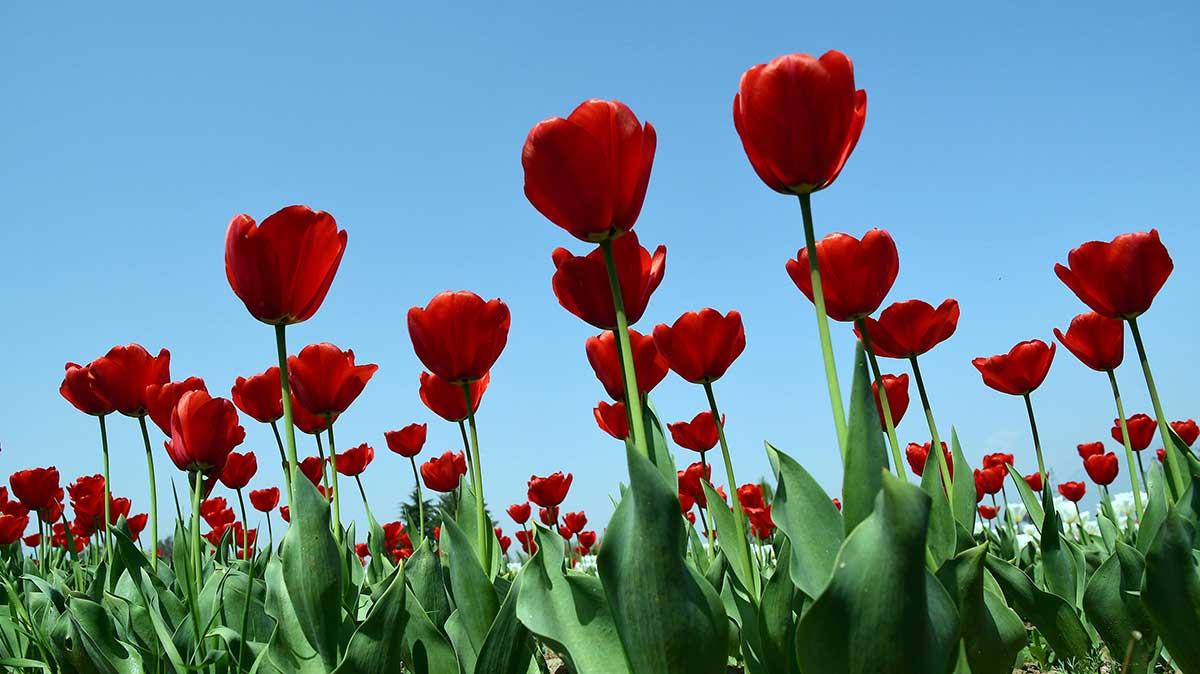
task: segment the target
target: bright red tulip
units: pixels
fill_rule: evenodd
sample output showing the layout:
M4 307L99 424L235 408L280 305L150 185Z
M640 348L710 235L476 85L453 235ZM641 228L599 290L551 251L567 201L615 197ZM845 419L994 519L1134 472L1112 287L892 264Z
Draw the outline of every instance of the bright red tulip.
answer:
M711 474L711 466L698 461L689 465L685 470L677 472L677 481L680 494L685 494L694 502L698 504L703 508L707 508L707 500L702 481L709 481Z
M433 374L421 372L419 394L422 401L430 410L448 421L457 422L467 418L468 414L465 396L460 385L451 383ZM477 412L483 395L490 382L490 373L485 373L483 377L470 383L472 398L472 409Z
M1098 442L1082 443L1077 445L1077 452L1081 459L1085 459L1091 456L1104 453L1105 449L1103 443L1096 441ZM1117 431L1119 437L1119 428L1118 426Z
M549 220L581 240L596 242L609 239L633 228L640 212L648 185L656 147L656 129L649 123L642 125L630 108L621 102L592 99L582 103L565 119L556 117L540 122L530 130L522 152L525 194L532 205Z
M732 363L743 351L746 345L745 333L740 313L732 310L726 316L711 308L705 308L698 312L685 312L670 326L663 324L656 326L653 332L655 345L672 370L688 381L695 383L711 382L720 378Z
M1076 481L1060 483L1057 488L1060 494L1069 501L1078 503L1084 497L1086 490L1086 484Z
M109 401L115 409L123 414L136 417L146 415L148 408L146 396L147 388L154 384L166 384L169 380L170 352L163 348L157 356L153 356L138 343L124 346L115 346L104 356L93 361L89 366L96 389Z
M955 333L960 312L957 300L947 299L936 308L921 300L910 300L894 303L880 313L878 320L867 317L863 319L875 354L880 357L905 358L922 355ZM855 334L862 336L856 327Z
M335 417L344 412L363 390L378 368L375 364L356 365L353 350L342 350L330 343L320 343L306 346L297 355L288 357L288 370L292 393L305 409L317 415Z
M538 550L534 536L526 530L516 531L514 534L521 545L526 554L534 554Z
M219 475L227 460L230 452L244 441L246 431L238 422L237 412L231 401L223 398L214 398L204 391L191 391L184 394L172 413L170 425L170 439L165 444L168 454L179 469L186 471L215 472Z
M131 538L136 541L140 536L141 532L145 529L148 521L148 513L140 513L127 518L126 523L129 528Z
M257 471L257 463L255 454L251 452L242 453L230 452L225 465L219 476L221 482L228 488L236 490L246 486Z
M545 508L557 508L565 499L573 480L572 473L556 472L546 477L531 476L528 482L528 500L533 503Z
M1128 429L1131 448L1139 452L1147 448L1151 443L1158 428L1156 420L1148 415L1140 413L1127 418L1126 425ZM1118 442L1124 442L1124 437L1122 433L1119 419L1114 419L1110 435Z
M563 515L563 521L565 525L572 533L577 534L583 530L587 523L588 519L584 512L569 512Z
M466 291L438 293L424 308L412 307L407 313L408 330L417 356L429 371L447 381L457 383L482 379L490 370L505 347L510 324L509 308L497 298L487 302L476 294Z
M613 332L608 331L586 339L585 346L587 358L594 372L610 397L619 402L625 400L624 378L617 340ZM664 379L668 371L667 363L659 353L652 336L642 334L632 328L628 330L633 357L638 391L643 394L648 393Z
M320 484L323 480L324 474L324 461L319 457L312 456L301 460L298 464L298 468L303 475L315 486Z
M226 238L225 263L228 281L234 292L256 319L269 324L291 324L306 321L319 309L337 272L347 241L347 232L339 229L331 214L296 205L283 208L265 219L260 226L249 215L241 214L231 219Z
M922 476L932 444L930 441L923 444L913 443L908 444L905 451L906 459L915 475ZM942 449L951 478L953 478L954 472L953 456L947 446L945 442L941 442Z
M498 541L501 551L502 555L506 555L512 543L512 538L506 535L499 537Z
M595 545L597 541L597 535L595 531L589 531L582 531L576 532L581 547L588 551L590 551Z
M420 466L420 473L427 488L438 492L447 493L453 491L459 486L460 478L466 474L467 470L464 453L447 451L439 457L432 458Z
M763 508L753 507L743 508L749 520L751 527L751 533L760 540L765 540L770 538L773 533L776 526L771 515L773 507L769 505Z
M18 517L2 514L0 514L0 545L5 546L19 541L28 525L29 519L27 515Z
M104 511L105 483L102 475L80 476L73 482L66 489L76 521L81 523L89 535L104 523ZM126 512L128 508L128 501L124 499ZM115 518L116 513L111 513L112 507L110 502L110 512Z
M290 506L281 506L279 510L281 518L285 521L284 522L290 523Z
M316 435L321 433L328 429L332 422L332 419L323 415L318 415L311 412L301 405L294 394L290 395L292 411L293 423L295 427L305 434Z
M65 366L65 375L59 390L61 395L80 411L93 416L101 416L114 412L115 408L111 402L100 389L96 380L91 371L91 365L83 366L68 361Z
M63 498L63 492L60 486L59 470L52 466L47 468L37 468L21 470L10 475L10 484L12 488L12 495L31 511L43 511L51 508L55 502Z
M1000 392L1012 395L1025 395L1038 388L1046 377L1055 353L1055 344L1047 344L1040 340L1028 340L1017 344L1008 353L985 358L975 358L971 362L980 372L986 385Z
M1167 250L1160 240L1157 230L1119 235L1110 242L1090 241L1069 252L1066 265L1055 264L1055 273L1086 305L1099 314L1116 319L1135 318L1149 309L1155 296L1172 272L1173 263Z
M680 422L668 424L668 429L675 443L680 446L696 452L705 452L712 449L720 439L714 415L709 411L699 412L690 422ZM723 415L722 422L723 427L725 419Z
M1009 453L1004 453L998 452L990 454L984 456L982 460L982 467L986 469L996 467L1002 467L1014 464L1014 455Z
M762 509L767 507L761 485L756 483L748 483L739 487L736 491L738 500L744 509Z
M861 240L845 233L831 233L816 243L826 313L832 320L851 322L872 314L880 305L892 286L898 273L898 253L894 242L886 230L872 229L865 234ZM809 300L813 301L812 281L807 248L801 248L796 259L789 259L786 264L786 271L798 288Z
M983 504L978 506L978 510L981 517L986 520L992 520L997 516L999 509L994 506Z
M208 392L205 382L200 377L190 377L182 381L159 384L152 384L146 387L145 397L147 414L151 419L166 435L170 435L170 423L171 415L179 401L186 392L198 390Z
M599 428L617 440L625 440L629 435L629 420L624 402L608 403L601 400L593 410L595 419Z
M262 423L271 423L283 417L280 374L278 366L272 366L263 372L249 377L237 377L231 391L232 401L241 412Z
M889 409L894 427L898 426L905 414L910 401L909 394L909 375L905 373L900 375L883 374L881 377L887 397ZM886 423L884 419L877 383L872 381L872 390L880 420L881 427L885 427Z
M236 517L235 512L230 508L226 499L222 497L215 497L203 500L201 503L200 514L202 518L209 527L216 528L220 526L232 524Z
M336 469L338 473L349 477L359 476L373 460L375 455L374 448L364 443L339 454L336 461Z
M1113 452L1089 456L1084 459L1084 468L1091 479L1098 485L1105 486L1112 483L1119 473L1119 460Z
M1189 447L1195 443L1200 436L1200 427L1194 419L1183 420L1170 422L1170 426L1183 442Z
M576 256L563 247L552 251L552 260L556 269L552 279L552 288L561 306L579 318L601 330L611 330L618 327L603 250L597 248L585 256ZM628 325L636 323L642 316L651 296L660 284L665 273L666 248L660 245L652 254L640 245L636 233L629 232L613 240L612 250Z
M391 451L407 458L414 457L419 454L425 443L427 435L427 425L414 423L396 431L389 431L384 433L386 444Z
M828 51L818 59L806 54L792 54L778 57L766 64L759 64L743 73L733 104L734 123L748 158L758 176L772 189L782 193L807 194L827 187L835 181L854 148L862 131L866 113L866 91L855 89L853 66L849 58L840 52Z
M530 517L532 508L528 502L525 503L512 505L507 508L508 515L519 525L524 525Z
M980 485L984 493L989 495L993 495L1002 491L1005 479L1008 474L1007 470L1002 467L993 467L981 470L976 470L974 474L977 484Z
M248 494L253 507L257 510L264 513L269 513L277 507L280 499L280 491L278 487L273 487L269 488L253 490Z
M835 497L831 499L832 502L839 512L842 511L842 505L841 500Z
M539 509L539 519L545 526L550 527L556 526L557 519L556 508L547 508L543 507Z
M1054 334L1061 343L1086 366L1097 371L1107 371L1114 370L1123 362L1124 348L1124 326L1121 321L1103 316L1094 312L1087 312L1073 318L1065 334L1055 327Z
M1023 479L1031 490L1037 493L1041 492L1043 488L1043 480L1041 472L1036 472L1024 476Z
M1161 463L1165 463L1166 459L1166 454L1164 448L1160 448L1156 450L1156 454L1157 460Z

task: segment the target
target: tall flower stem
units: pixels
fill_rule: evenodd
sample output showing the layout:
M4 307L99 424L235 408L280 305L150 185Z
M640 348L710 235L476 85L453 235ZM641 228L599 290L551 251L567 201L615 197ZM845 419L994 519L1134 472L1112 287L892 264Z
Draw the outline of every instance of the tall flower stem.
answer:
M148 475L150 506L150 512L149 523L152 542L151 569L153 573L157 571L158 548L157 508L157 495L154 462L145 415L138 417L139 424L145 447Z
M811 194L799 194L803 220L806 247L809 265L818 332L820 340L828 391L840 450L844 462L846 457L847 427L844 407L841 395L832 346L819 267L811 205Z
M355 474L354 478L361 496L367 516L373 526L376 522L374 517L367 498L364 487L359 476Z
M700 507L697 508L702 525L703 526L708 543L708 556L710 560L714 558L715 554L715 544L714 535L712 529L710 528L705 515L705 508L696 504Z
M904 462L895 431L895 424L891 413L886 390L879 365L868 334L865 323L861 318L855 322L861 336L864 348L869 360L879 397L880 407L885 424L885 429L892 451L896 472L906 483L908 480L907 474L903 467Z
M938 460L939 468L944 485L947 498L952 504L953 500L952 493L952 478L941 443L939 434L919 366L917 356L913 355L909 357L931 436L931 451L936 453Z
M635 446L643 456L649 457L649 447L645 427L641 401L638 391L636 376L628 330L628 322L613 253L611 239L606 239L599 244L604 257L617 322L616 335L620 351L627 409L631 422L631 430Z
M239 634L243 635L239 642L237 663L241 664L243 659L245 642L246 628L248 621L249 609L253 595L253 558L249 546L249 525L246 513L242 489L238 487L236 491L243 524L243 553L249 562L247 573L247 585L245 593L241 628Z
M463 444L464 454L472 475L474 475L472 466L474 462L471 447L468 438L465 419L460 419L458 423ZM471 406L469 402L467 406Z
M733 511L736 534L746 559L751 559L751 552L746 534L745 517L737 492L738 486L729 449L724 431L720 413L716 402L711 383L706 381L703 385L718 432L724 462L732 498ZM757 598L759 590L756 586L753 590ZM758 578L755 574L755 584L759 583Z
M336 469L337 457L332 420L328 427L327 431L329 442L330 462L332 469L333 520L334 530L333 530L335 541L340 549L342 537L340 515L340 496L338 486L338 474Z
M469 382L463 382L462 386L466 402L470 432L471 447L474 458L470 468L472 472L472 485L475 495L477 538L481 563L486 571L491 568L491 563L487 535L491 532L486 519L482 478L481 458L479 448L474 406Z
M110 528L111 520L111 495L110 478L109 451L106 427L105 415L98 415L102 448L102 457L104 484L104 523L106 558L110 567L112 562L112 540Z
M200 622L199 599L201 588L201 576L202 572L201 559L200 515L203 474L197 470L193 472L194 479L190 481L192 489L191 546L191 558L190 562L192 579L191 586L192 599L191 604L193 625L196 642L196 650L198 654L203 648L202 630Z
M265 513L268 527L269 539L269 548L270 554L274 554L273 533L273 527L272 523L271 512L269 511Z
M1016 535L1015 524L1011 513L1006 489L1002 487L1002 495L1004 506L1005 523L1010 535L1015 543Z
M409 458L413 473L417 497L419 522L418 526L421 542L425 541L425 518L423 502L423 494L421 486L421 482L414 456Z
M1091 539L1084 526L1081 509L1076 501L1074 504L1077 515L1077 525L1080 535L1080 543L1086 543Z
M298 468L295 433L288 372L287 353L285 330L286 326L278 323L275 327L278 363L280 375L281 397L283 411L284 429L287 442L287 468L288 502L290 507L293 501L292 485Z
M329 476L329 465L326 459L320 431L317 431L314 435L316 441L318 456L320 460L321 472L320 482L327 490L330 489ZM328 428L333 427L331 422Z
M276 441L287 486L290 494L291 480L292 477L282 437L279 430L277 420L272 420L270 424Z
M1042 449L1040 443L1040 438L1031 401L1030 394L1026 392L1023 396L1026 406L1029 421L1040 473L1044 484L1048 484L1048 478L1045 467Z
M1127 421L1114 370L1106 370L1111 386L1115 402L1126 455L1127 463L1134 495L1136 519L1140 519L1143 508L1141 492L1139 483L1138 472L1135 468L1134 452L1130 442ZM1140 470L1140 454L1138 460L1138 467Z
M1146 352L1136 318L1129 318L1128 321L1142 367L1149 394L1151 398L1166 456L1167 462L1172 474L1172 483L1175 499L1181 498L1185 489L1185 483L1183 477L1186 467L1181 464L1179 453L1173 441L1154 381Z

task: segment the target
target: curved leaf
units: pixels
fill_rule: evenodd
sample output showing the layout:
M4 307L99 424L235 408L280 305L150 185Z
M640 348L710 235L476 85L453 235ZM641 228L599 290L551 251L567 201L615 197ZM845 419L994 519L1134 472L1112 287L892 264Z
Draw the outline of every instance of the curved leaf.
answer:
M1178 508L1172 508L1168 513L1147 553L1144 577L1142 583L1142 596L1147 613L1158 630L1160 638L1176 664L1187 674L1200 672L1200 611L1200 575L1192 551L1196 536L1195 528L1181 514Z
M1002 590L1005 598L1019 615L1036 626L1046 640L1059 656L1065 659L1086 657L1091 647L1091 639L1073 608L1060 596L1040 589L1018 568L992 555L988 555L985 564Z
M1144 558L1134 548L1116 539L1114 553L1105 560L1093 575L1083 596L1083 607L1090 622L1115 658L1123 659L1131 644L1134 645L1129 674L1146 674L1153 665L1157 655L1157 635L1140 598L1141 584L1145 566ZM1141 636L1135 641L1133 634L1136 630Z
M843 527L840 514L828 495L814 478L794 459L767 443L766 450L776 471L778 486L773 503L772 517L778 527L792 544L786 547L792 552L784 556L782 547L779 560L788 560L791 580L795 587L809 597L814 597L824 588L832 572L837 553L844 539Z
M393 570L392 577L384 592L373 604L365 619L351 637L344 656L334 674L392 674L401 670L403 640L395 637L404 632L408 617L405 604L406 592L403 566Z
M844 531L848 534L873 512L881 486L883 473L887 472L889 466L886 447L870 383L865 355L861 342L856 345L855 363L849 403L849 413L842 494Z

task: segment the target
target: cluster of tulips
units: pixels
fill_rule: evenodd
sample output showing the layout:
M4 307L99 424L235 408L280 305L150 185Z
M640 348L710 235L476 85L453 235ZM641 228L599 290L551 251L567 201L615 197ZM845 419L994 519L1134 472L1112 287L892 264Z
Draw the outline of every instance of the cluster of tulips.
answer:
M666 247L643 248L634 229L650 181L657 132L619 101L591 100L531 128L522 151L526 198L587 250L554 249L551 288L562 307L598 332L585 338L585 354L607 396L593 412L628 467L602 541L583 512L562 512L574 476L558 472L529 479L527 501L507 507L522 553L488 513L478 412L507 340L511 314L504 302L465 291L444 292L407 312L408 332L421 364L419 399L459 432L463 449L420 460L429 426L419 422L382 434L388 450L408 461L417 492L415 518L379 523L359 477L376 458L370 443L339 450L334 430L379 368L330 343L311 344L289 355L286 327L314 317L336 276L349 237L328 213L290 205L262 221L238 214L227 227L225 263L229 284L252 317L273 328L277 361L260 373L235 380L229 399L212 395L201 378L171 379L168 352L121 345L85 365L68 362L60 393L77 409L99 420L102 474L80 477L63 490L55 467L17 471L0 497L0 664L12 671L517 674L544 670L585 674L725 674L730 666L752 674L1008 674L1022 663L1075 671L1200 671L1200 571L1196 558L1200 497L1195 421L1167 422L1138 322L1170 275L1172 261L1155 230L1081 244L1054 271L1089 309L1054 335L1085 366L1108 375L1117 414L1111 436L1122 445L1135 504L1132 517L1117 516L1108 493L1121 461L1097 442L1078 447L1086 473L1102 490L1097 535L1065 528L1053 492L1077 504L1085 485L1055 481L1047 469L1031 398L1050 370L1057 345L1034 339L972 362L988 388L1024 400L1037 459L1036 472L1019 473L1011 454L989 453L973 471L956 431L938 426L919 363L957 330L958 302L899 301L879 311L899 272L898 248L888 231L815 236L812 196L834 184L864 129L867 102L845 54L786 55L745 71L733 102L733 122L754 172L774 191L800 200L804 244L784 269L812 304L844 478L835 498L786 452L766 444L773 475L761 483L740 483L715 391L747 345L741 314L706 307L640 333L635 327L665 274ZM141 516L109 491L107 421L116 413L138 421L146 454L150 513ZM188 482L168 539L160 538L154 458L147 416L166 438L162 448ZM259 467L254 453L233 451L245 441L242 415L272 428L284 483L249 489ZM1126 417L1117 383L1127 323L1155 414ZM698 414L664 426L649 396L670 372L695 385ZM908 361L929 432L902 450L896 428L909 408L909 373L883 373L880 360ZM848 399L834 361L831 322L847 323L857 344ZM339 513L346 478L351 478L368 514L364 536ZM427 520L422 489L447 495L454 506ZM1147 468L1140 458L1157 434L1163 445ZM301 459L297 431L311 437L316 454ZM699 460L678 463L668 438ZM289 525L276 543L274 512Z

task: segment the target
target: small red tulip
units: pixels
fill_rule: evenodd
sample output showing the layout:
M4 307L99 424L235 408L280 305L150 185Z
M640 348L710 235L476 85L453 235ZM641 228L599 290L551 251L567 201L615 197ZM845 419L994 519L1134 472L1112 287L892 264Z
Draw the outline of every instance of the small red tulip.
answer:
M528 500L544 508L557 508L565 499L573 480L572 473L556 472L546 477L531 476L528 482Z
M290 506L281 506L279 511L281 517L285 522L290 523Z
M572 538L573 534L572 530L568 526L564 525L559 525L557 529L558 533L563 539L568 541Z
M686 512L685 517L691 526L695 526L697 519L695 513L691 512Z
M292 393L305 409L317 415L335 417L345 411L363 390L378 368L375 364L356 365L353 350L342 350L329 342L305 346L297 355L288 357L288 370Z
M215 497L203 500L201 503L200 514L202 518L209 527L216 528L220 526L232 524L236 517L235 512L230 508L226 499L222 497Z
M839 512L842 510L842 505L841 500L835 497L831 499L831 501L835 507L836 507Z
M360 475L373 460L375 453L373 447L365 443L347 450L337 456L336 465L337 472L345 476L352 477Z
M466 291L438 293L424 308L412 307L407 313L408 330L417 356L432 373L452 383L478 380L487 375L505 347L510 324L509 308L497 298L487 302L476 294Z
M1116 478L1119 472L1119 462L1117 456L1112 452L1090 456L1084 459L1084 468L1091 479L1098 485L1105 486L1112 483Z
M40 546L42 538L40 534L32 534L21 539L25 546L32 548ZM29 518L25 515L27 522Z
M1055 344L1047 344L1040 340L1027 340L1016 345L1008 353L984 358L975 358L971 362L980 372L986 385L1000 392L1012 395L1025 395L1038 388L1046 377L1055 353Z
M1014 454L1006 453L997 452L983 456L982 465L985 469L996 467L1002 467L1014 464Z
M746 345L745 333L740 313L732 310L726 316L711 308L705 308L698 312L685 312L670 326L663 324L656 326L653 332L655 345L672 370L688 381L694 383L707 383L719 379L733 362L743 351Z
M182 396L189 391L208 391L205 383L200 377L190 377L182 381L159 384L152 384L146 387L145 397L147 414L151 419L166 435L170 435L170 423L171 415Z
M324 463L320 457L313 456L305 458L298 463L298 469L314 486L318 485L322 482L324 475Z
M593 410L595 419L599 428L617 440L625 440L629 435L629 420L624 402L608 403L601 400Z
M609 331L586 339L585 349L588 360L597 377L611 398L618 401L625 400L624 378L617 340L613 332ZM632 328L628 331L632 350L638 392L645 394L654 389L665 377L668 371L667 363L659 353L652 336L642 334Z
M323 415L318 415L311 412L301 405L293 393L289 396L291 403L292 411L293 425L303 433L311 435L316 435L322 433L330 427L332 419Z
M103 523L105 487L105 480L101 474L89 476L81 476L69 485L66 489L76 520L85 523L90 532ZM126 499L126 512L128 504Z
M1155 296L1172 272L1173 263L1167 250L1160 241L1158 231L1153 229L1149 232L1139 232L1119 235L1110 242L1090 241L1069 252L1066 265L1055 264L1055 273L1086 305L1099 314L1116 319L1135 318L1149 309Z
M679 488L681 494L686 494L694 502L698 504L703 508L707 507L706 495L701 481L708 481L711 476L711 466L698 461L689 465L685 470L677 472L677 480Z
M991 520L995 518L1000 510L997 507L989 505L979 505L978 510L981 517L986 520Z
M1002 491L1005 479L1008 473L1006 469L1002 467L994 467L981 470L974 470L974 476L978 487L981 488L984 494L994 495Z
M502 555L506 555L512 543L512 538L506 535L505 536L501 536L498 540Z
M419 454L425 443L427 435L427 425L414 423L396 431L389 431L384 433L386 444L391 451L407 458L415 457Z
M1060 494L1069 501L1077 503L1084 497L1086 490L1086 485L1082 482L1072 481L1060 483L1057 488Z
M906 411L910 402L909 393L909 377L907 373L899 375L883 374L881 378L887 396L889 409L894 427L898 426ZM880 420L881 427L886 427L877 383L872 381L872 390Z
M705 452L712 449L719 440L719 434L714 415L709 411L699 412L690 422L680 422L668 424L668 429L675 443L680 446L696 452ZM722 415L722 427L725 421Z
M253 507L257 510L264 513L269 513L277 507L280 499L280 491L278 487L273 487L269 488L253 490L248 494Z
M456 422L468 418L468 413L465 396L461 386L450 382L430 373L421 372L419 394L422 401L430 410L448 421ZM472 398L472 409L477 412L483 395L490 382L490 373L485 373L484 377L470 383Z
M227 488L237 490L245 487L257 471L257 463L255 454L251 452L242 453L230 452L225 465L219 476L220 480Z
M770 538L776 527L771 514L773 508L769 505L763 508L751 507L745 508L745 512L749 520L751 527L751 532L758 540L766 540Z
M214 398L204 391L191 391L184 394L172 413L170 425L171 437L165 444L168 453L179 470L207 473L214 470L219 476L232 449L245 440L245 430L238 422L237 412L231 401L223 398Z
M1077 452L1081 459L1085 459L1091 456L1104 453L1105 449L1103 443L1096 441L1098 442L1082 443L1077 445Z
M420 473L427 488L438 492L447 493L453 491L459 486L460 478L466 474L467 470L464 453L447 451L440 456L432 458L420 466Z
M605 258L602 250L597 248L585 256L576 256L564 248L557 248L551 254L556 270L552 278L552 288L561 306L579 318L601 330L614 330L617 323ZM653 254L639 244L636 233L629 232L613 240L612 251L620 287L627 324L632 325L641 318L653 292L657 289L665 273L666 248L660 245Z
M861 240L845 233L831 233L816 243L826 314L834 320L849 322L868 316L878 308L894 283L898 272L898 253L894 242L886 230L872 229L865 234ZM798 288L809 300L813 301L812 279L810 271L807 248L801 248L796 259L789 259L786 264L786 271Z
M262 423L270 423L283 417L280 374L278 366L272 366L263 372L249 377L237 377L231 391L232 401L241 412Z
M930 441L923 444L909 443L905 452L908 463L915 475L922 476L932 444ZM947 446L945 442L941 442L942 449L951 478L953 478L954 472L953 456Z
M525 530L515 532L514 534L521 545L523 550L528 554L533 555L537 550L537 546L533 535L529 532Z
M597 541L597 535L595 531L589 531L582 531L576 532L581 547L588 551L590 551L595 545Z
M115 346L104 356L93 361L89 366L97 390L109 401L116 410L128 416L144 416L148 409L146 396L147 388L154 384L166 384L169 380L170 352L163 348L157 356L153 356L138 343L124 346Z
M528 502L524 503L511 505L507 508L507 512L517 525L524 525L530 517L532 508Z
M1156 450L1156 454L1157 460L1161 463L1165 463L1166 459L1166 454L1164 448L1160 448Z
M873 350L878 357L907 358L922 355L950 337L955 332L960 312L958 302L953 299L947 299L936 308L921 300L910 300L894 303L880 313L878 320L866 316L864 322ZM862 336L856 327L855 335Z
M737 499L744 509L762 509L767 507L761 485L756 483L748 483L741 486L737 489Z
M1185 445L1189 446L1193 445L1200 436L1200 427L1194 419L1183 420L1170 422L1170 426L1184 443Z
M60 394L69 402L79 410L87 414L95 416L101 416L112 413L116 409L100 389L96 380L91 371L91 365L83 366L68 361L65 366L65 375L60 388Z
M544 508L539 508L539 519L545 526L552 527L556 526L557 518L556 508Z
M1147 448L1151 443L1158 428L1156 420L1148 415L1139 413L1132 416L1126 420L1131 448L1139 452ZM1124 443L1124 437L1122 433L1119 419L1114 419L1111 434L1114 440Z
M1031 490L1037 493L1041 492L1043 488L1043 481L1042 474L1038 472L1023 476L1023 479Z
M1123 362L1124 348L1124 326L1121 321L1088 311L1073 318L1065 334L1055 327L1054 334L1061 343L1086 366L1097 371L1113 371Z
M131 538L135 540L139 538L141 533L146 527L148 520L148 513L140 513L127 518L126 523L130 531Z
M587 523L588 519L584 512L567 512L563 517L564 522L571 532L577 534L583 530Z
M10 482L13 496L20 501L23 506L33 511L42 511L51 508L57 500L61 500L63 493L60 487L60 479L59 472L56 467L51 466L47 468L37 468L21 470L10 475Z

